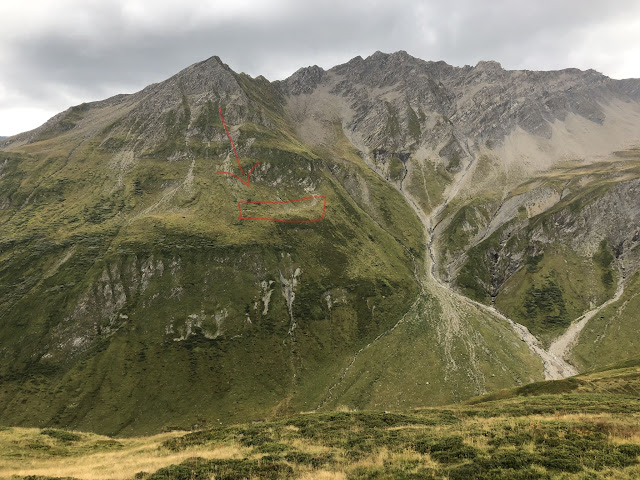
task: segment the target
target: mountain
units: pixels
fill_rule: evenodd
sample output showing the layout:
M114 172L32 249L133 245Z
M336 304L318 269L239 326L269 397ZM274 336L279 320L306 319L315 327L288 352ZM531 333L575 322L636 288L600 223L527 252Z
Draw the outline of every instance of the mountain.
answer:
M165 428L246 421L310 410L333 410L338 407L396 410L456 402L485 393L598 367L632 354L639 325L633 314L638 286L638 234L628 225L638 225L637 190L639 173L640 80L613 80L596 72L571 69L554 72L507 71L494 61L460 68L413 58L404 52L376 54L325 70L310 66L277 83L236 73L215 56L136 93L72 107L34 130L6 139L0 149L0 258L0 422L28 426L59 426L112 434L153 433Z

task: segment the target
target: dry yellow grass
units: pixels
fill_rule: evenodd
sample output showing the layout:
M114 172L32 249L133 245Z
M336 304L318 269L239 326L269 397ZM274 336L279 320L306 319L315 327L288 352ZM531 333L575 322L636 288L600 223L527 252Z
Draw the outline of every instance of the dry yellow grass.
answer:
M350 465L349 470L350 471L356 470L363 467L384 467L386 462L390 460L391 455L390 451L386 447L382 447L376 451L372 454L363 459L353 463Z
M163 442L181 436L187 432L171 432L148 437L115 439L76 431L77 436L60 431L18 428L0 429L0 480L11 480L28 475L56 477L74 477L82 480L131 479L139 472L153 473L164 467L179 464L192 457L241 460L235 468L245 467L245 461L256 467L275 465L282 468L279 478L342 480L348 477L367 478L384 473L426 474L445 479L451 469L473 462L480 468L488 462L513 458L513 453L527 453L536 460L525 468L531 473L559 480L598 479L640 479L640 466L629 452L630 444L640 445L640 413L629 406L629 413L593 412L551 413L514 416L507 413L489 417L475 416L475 407L465 416L465 406L448 407L444 424L404 423L404 418L385 417L387 424L378 413L358 414L348 423L348 415L338 416L339 428L333 428L322 415L310 419L299 417L300 426L277 422L233 428L229 435L192 435L183 442L169 442L175 450L162 447ZM565 472L546 464L565 445L571 445L576 435L581 436L592 455L599 456L599 466L580 456L561 458L573 471ZM547 436L553 437L561 446L543 445L537 440ZM604 447L615 452L621 444L625 446L616 457L606 454ZM444 441L448 442L446 458L441 447L431 449ZM620 457L631 463L623 468L619 466ZM451 421L453 411L458 412L457 421ZM462 451L455 440L460 441L466 450ZM502 444L491 443L492 439L503 440ZM514 435L524 439L513 442ZM488 408L505 408L501 405Z
M310 471L302 473L299 480L342 480L346 479L346 475L342 472L336 472L325 470L310 470Z
M293 439L290 443L295 449L308 454L317 455L329 452L331 449L325 446L316 444L309 441L305 439Z
M0 455L0 479L9 479L13 476L37 475L59 477L75 477L83 480L130 479L139 471L153 472L168 465L177 464L190 457L196 456L209 459L243 458L247 450L236 446L228 446L191 448L177 453L157 448L167 439L182 435L186 432L172 432L153 436L117 440L124 446L117 450L66 456L45 457L41 454L30 458L23 455L12 457ZM14 428L8 431L0 432L0 451L7 451L11 446L33 442L44 442L38 429ZM109 438L91 434L82 434L87 437L86 443Z

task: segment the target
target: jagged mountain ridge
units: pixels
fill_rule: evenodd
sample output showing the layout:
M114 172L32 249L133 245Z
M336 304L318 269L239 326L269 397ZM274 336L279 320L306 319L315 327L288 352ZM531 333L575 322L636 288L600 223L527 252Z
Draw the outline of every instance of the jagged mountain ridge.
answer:
M624 102L639 101L640 79L613 80L593 70L582 71L573 68L557 71L506 71L496 62L479 62L476 66L454 67L445 63L420 60L401 51L390 55L377 52L366 59L358 57L326 71L317 66L302 68L285 80L274 82L275 89L269 92L277 103L285 103L285 97L293 97L311 93L321 85L330 84L333 95L347 98L355 112L360 112L347 127L353 131L367 128L367 116L390 114L362 103L397 92L404 93L405 106L428 107L418 120L422 124L431 124L433 118L445 118L455 125L456 132L473 138L476 149L484 141L500 142L517 127L529 133L545 137L551 136L551 124L557 120L564 121L569 114L574 114L601 125L606 117L601 102L619 101ZM111 105L139 103L135 113L139 116L153 116L176 104L182 95L197 95L195 106L201 106L211 99L211 92L217 92L217 100L225 101L236 96L234 104L237 109L247 105L248 100L236 81L233 72L216 56L185 69L167 81L152 85L133 95L118 95L107 100L84 105L99 108ZM371 138L369 148L383 146L385 141L394 141L405 148L416 144L409 131L407 114L400 121L402 138ZM17 141L31 141L44 130L58 127L68 111L58 115L37 130L16 137ZM227 113L230 123L237 123L236 112ZM421 135L433 136L434 130L426 130L421 126ZM265 85L271 85L264 77L256 77L256 81ZM256 123L265 122L269 127L267 120L255 118ZM381 89L373 95L366 89Z
M363 105L367 100L388 96L390 102L401 114L400 122L404 135L394 140L402 147L410 147L419 139L411 138L408 125L412 113L403 111L411 107L420 118L420 135L436 133L432 125L439 118L455 126L455 131L467 137L472 137L476 148L486 140L500 142L517 127L531 134L547 137L551 135L551 124L556 120L565 120L568 114L575 114L601 125L606 114L599 102L616 100L626 102L637 98L638 80L613 80L593 70L583 71L572 69L550 72L522 71L506 71L496 62L480 62L474 67L453 67L443 62L428 62L412 57L404 52L388 55L377 52L365 60L360 57L326 71L316 66L302 69L280 83L286 95L293 96L310 93L320 85L330 83L332 93L347 98L356 114L347 127L353 131L367 130L366 116L381 112ZM383 139L372 136L368 146L382 146L389 138ZM393 92L401 92L401 97L396 105Z
M0 313L6 321L0 333L5 410L3 422L73 426L112 433L155 430L170 425L255 418L318 407L399 408L453 401L542 378L541 360L507 323L456 295L431 276L430 253L440 257L446 229L465 202L489 190L506 192L565 160L572 150L553 143L560 132L586 126L587 135L606 139L590 153L601 155L634 143L636 80L616 82L592 71L507 72L492 62L461 68L419 60L401 52L356 59L327 71L314 67L300 70L282 83L235 73L214 56L138 93L72 107L35 130L10 138L2 144L0 219L2 226ZM327 218L313 227L238 222L236 202L249 198L291 199L312 193L328 195ZM244 166L262 162L253 175L251 190L214 172L234 169L233 157L217 110L221 107ZM500 211L501 198L489 198L481 208ZM480 238L490 223L472 222ZM497 216L502 226L512 219L512 210ZM609 137L612 120L620 134Z

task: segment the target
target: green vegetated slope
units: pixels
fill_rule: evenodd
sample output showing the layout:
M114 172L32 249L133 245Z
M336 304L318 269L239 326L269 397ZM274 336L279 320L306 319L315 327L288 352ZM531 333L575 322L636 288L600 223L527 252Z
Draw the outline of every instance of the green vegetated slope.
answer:
M497 321L473 307L462 304L454 307L447 301L429 294L418 302L412 310L394 330L360 353L348 370L344 371L322 403L323 408L349 407L363 409L405 410L419 404L440 405L456 402L475 395L502 388L506 385L519 385L542 379L541 361L534 357L524 343L517 341L509 325Z
M383 53L333 71L348 80L332 86L333 101L316 103L320 141L302 141L305 116L291 106L312 107L295 95L306 95L325 73L311 67L278 84L236 73L214 56L138 93L69 108L36 130L5 140L0 156L0 423L76 428L111 434L149 433L165 428L244 421L315 409L354 408L404 409L427 404L443 404L541 379L542 363L508 326L436 282L427 272L425 227L413 208L425 215L443 206L449 230L435 232L439 271L469 297L494 304L547 341L564 329L575 315L613 295L623 270L635 271L635 237L622 228L636 221L637 155L632 152L617 162L551 172L513 189L510 196L522 204L482 238L482 231L495 220L495 211L510 201L485 190L468 205L463 194L444 205L446 194L470 166L472 143L457 138L456 127L443 112L443 85L409 78L388 65L401 96L359 95L360 75L387 88L376 62L386 65ZM310 196L326 196L325 219L312 224L239 220L238 201L283 201ZM249 187L221 170L242 176L218 111L222 110L245 172L252 170ZM362 113L352 121L321 109L336 100ZM290 204L288 219L304 219L310 210ZM500 165L485 161L478 169L500 170ZM548 191L563 198L549 207ZM412 61L405 53L391 60ZM584 285L574 283L578 271ZM367 124L371 135L361 136Z
M566 380L541 382L472 399L464 404L444 407L416 409L401 414L369 410L303 414L275 420L216 427L187 433L175 432L152 437L114 439L85 433L51 429L6 428L0 431L0 448L8 454L0 457L0 478L18 478L33 475L103 478L113 475L110 460L120 462L119 478L179 479L215 478L322 478L497 479L632 479L640 476L640 361L636 359Z
M542 252L526 258L526 266L514 274L505 285L496 298L496 306L520 323L526 325L543 339L547 340L565 329L574 320L591 307L602 303L613 294L615 287L612 280L602 281L603 274L591 258L579 256L569 247L564 244L546 249ZM612 276L610 268L607 273Z
M0 422L27 425L61 425L107 433L152 432L171 425L187 427L212 421L228 422L312 408L354 352L397 322L418 294L413 255L419 263L424 243L418 219L392 186L378 180L367 183L373 201L358 202L331 171L339 168L367 177L365 166L343 158L317 155L297 141L282 113L281 100L268 82L227 72L226 83L206 93L210 98L203 102L201 92L188 90L195 71L183 72L166 83L115 104L109 102L72 108L60 121L44 127L31 140L0 154L0 319L1 365ZM313 224L238 221L238 200L287 200L312 194L327 196L326 219ZM249 188L217 170L239 171L219 118L218 105L222 107L246 169L259 160ZM183 92L157 112L153 103L170 97L173 88ZM229 89L245 101L229 101Z
M334 140L312 147L301 142L288 115L282 91L265 79L235 73L214 57L135 94L70 108L38 129L19 136L0 153L0 359L0 422L15 425L62 426L112 434L150 433L166 428L242 421L334 406L403 408L444 403L542 378L541 363L506 326L445 296L421 295L425 255L424 227L395 184L402 183L403 160L392 155L392 178L386 179L371 168L337 123ZM238 220L238 201L283 201L312 195L326 196L325 219L312 224ZM434 207L451 177L445 170L425 165L421 170ZM248 187L221 170L242 176L220 118L221 108L246 173L256 164ZM301 219L308 211L293 206L288 218ZM388 358L370 367L370 359Z
M537 397L547 398L547 396L568 394L577 395L609 394L636 397L640 396L640 358L636 355L631 355L628 360L606 365L600 369L587 371L587 373L560 380L537 382L517 388L504 390L467 400L464 404L471 405L478 405L509 400L522 400L522 405L526 404L525 399L531 402L535 402Z
M546 344L563 332L575 319L613 297L623 277L636 271L638 263L637 247L638 179L637 153L630 151L625 160L613 156L611 162L553 172L515 188L502 202L474 200L456 210L441 237L441 257L455 253L463 259L460 267L453 272L456 286L468 296L484 303L495 302L495 306L515 321L526 326ZM489 234L474 243L474 239L488 227L491 217L505 207L513 209ZM602 356L600 350L591 363L581 359L580 366L591 367L620 359L623 351ZM631 320L619 325L630 339L637 335L639 324ZM633 298L637 285L629 280L625 285L625 298ZM607 309L598 315L611 321L613 310ZM579 343L591 344L594 340L579 336Z
M410 159L408 173L403 179L402 185L404 190L408 192L415 200L418 206L425 212L430 212L444 201L443 195L445 188L451 183L452 179L451 173L447 171L445 167L431 159L421 161L415 157Z

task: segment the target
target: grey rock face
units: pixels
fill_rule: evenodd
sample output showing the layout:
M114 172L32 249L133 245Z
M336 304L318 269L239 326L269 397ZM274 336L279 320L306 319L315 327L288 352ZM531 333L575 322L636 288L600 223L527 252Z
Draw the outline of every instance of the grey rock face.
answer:
M301 68L288 78L281 82L273 82L278 85L286 95L298 95L311 93L321 82L327 73L320 67L315 65L309 67Z
M517 237L521 239L520 245L529 244L531 249L528 254L533 256L542 252L546 246L553 244L568 245L573 251L587 259L597 251L599 243L604 239L611 245L615 254L617 264L629 275L637 271L640 265L640 209L638 202L640 191L640 180L634 179L627 181L622 181L598 196L577 211L570 206L563 208L552 214L546 222L538 222L532 226L527 221L515 222L501 232L499 249L489 249L485 259L491 268L492 276L492 291L497 292L508 278L524 264L526 252L517 249L518 242L507 242L512 237Z
M316 66L300 70L282 83L282 89L288 97L304 95L312 96L324 87L348 104L354 114L345 127L361 137L369 149L384 148L407 152L423 144L438 152L450 144L453 136L459 144L469 143L470 147L482 145L498 145L506 136L517 128L543 138L551 138L552 124L557 120L564 121L570 113L601 125L607 117L603 105L615 100L628 102L640 100L640 80L615 81L593 70L568 69L548 72L504 70L498 62L479 62L476 66L454 67L442 62L426 62L401 51L392 54L376 53L365 59L357 57L326 72Z
M174 132L184 132L185 142L192 136L200 136L204 140L218 139L208 137L196 123L203 114L207 113L205 120L208 125L219 121L218 106L225 105L225 121L231 124L251 122L268 126L272 126L255 101L251 101L242 87L242 79L251 77L235 73L217 57L212 57L207 60L194 64L162 82L151 85L136 93L129 95L118 95L102 101L88 103L73 107L53 117L39 128L16 136L12 141L30 143L41 139L50 132L60 133L82 126L84 118L97 111L104 118L105 112L119 110L126 113L117 115L117 122L108 126L110 136L116 138L127 138L126 148L138 151L155 148ZM253 81L263 83L273 89L264 77L259 77ZM221 140L225 132L217 132Z
M616 85L621 93L636 101L640 101L640 79L625 79L623 80L616 81Z

